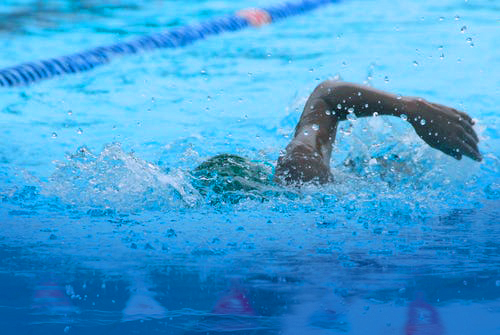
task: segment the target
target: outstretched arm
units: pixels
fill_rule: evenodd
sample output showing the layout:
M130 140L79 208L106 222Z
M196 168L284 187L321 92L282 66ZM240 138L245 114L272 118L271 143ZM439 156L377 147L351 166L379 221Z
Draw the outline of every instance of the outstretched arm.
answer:
M407 120L415 129L418 135L431 146L457 159L465 155L479 161L481 157L477 147L478 138L472 127L473 123L472 119L466 114L449 107L429 102L421 98L413 97L403 97L365 86L337 81L326 81L318 85L307 101L299 122L296 127L294 137L287 147L284 155L279 158L276 170L276 180L287 183L295 183L316 180L321 183L325 183L331 179L329 161L338 123L346 119L351 112L358 117L363 117L375 115L390 115L400 117Z

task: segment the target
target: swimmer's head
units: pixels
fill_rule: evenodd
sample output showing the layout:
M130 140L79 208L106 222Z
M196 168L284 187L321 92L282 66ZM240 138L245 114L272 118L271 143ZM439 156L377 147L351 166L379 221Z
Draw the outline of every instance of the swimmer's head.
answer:
M213 193L221 195L231 195L236 199L243 197L247 197L251 192L261 190L270 184L272 171L270 167L262 164L256 164L244 158L235 155L227 154L222 154L211 158L201 164L193 170L192 174L194 178L194 186L203 194Z

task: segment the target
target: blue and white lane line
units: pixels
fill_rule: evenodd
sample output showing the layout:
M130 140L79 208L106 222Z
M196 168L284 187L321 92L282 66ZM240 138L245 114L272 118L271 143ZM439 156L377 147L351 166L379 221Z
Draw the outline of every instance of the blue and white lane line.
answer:
M309 11L328 4L339 2L341 0L304 0L296 2L290 2L265 8L252 8L241 10L232 15L208 21L185 26L168 31L140 37L130 41L117 43L111 45L98 47L85 51L51 59L29 62L6 68L0 70L0 87L11 87L31 84L46 79L67 74L89 71L94 68L108 63L114 58L125 55L165 48L179 48L211 35L240 30L249 26L260 26Z

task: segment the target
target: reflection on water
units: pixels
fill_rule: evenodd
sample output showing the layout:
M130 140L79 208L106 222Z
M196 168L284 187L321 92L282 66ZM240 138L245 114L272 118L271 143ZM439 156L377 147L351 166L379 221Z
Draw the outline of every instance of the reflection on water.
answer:
M165 319L167 311L155 299L152 295L151 290L142 280L144 279L140 277L131 281L130 296L125 307L122 312L123 313L122 322L149 319Z
M439 312L437 308L425 301L423 296L423 292L417 292L415 300L410 303L408 310L408 320L406 326L406 334L409 335L425 334L430 335L441 335L445 333Z
M184 265L174 258L166 258L141 266L139 261L134 268L92 269L73 262L69 258L35 255L23 250L2 246L0 258L0 325L3 334L55 334L60 333L83 334L310 334L389 334L412 335L476 334L478 328L485 334L494 334L498 329L498 314L500 310L500 285L498 268L492 271L478 270L442 276L431 269L418 269L404 265L388 268L383 256L378 259L378 264L368 259L359 259L357 266L347 266L332 261L331 255L309 254L310 263L300 257L291 255L282 263L261 268L259 260L241 259L226 266L211 262L209 255L196 266Z

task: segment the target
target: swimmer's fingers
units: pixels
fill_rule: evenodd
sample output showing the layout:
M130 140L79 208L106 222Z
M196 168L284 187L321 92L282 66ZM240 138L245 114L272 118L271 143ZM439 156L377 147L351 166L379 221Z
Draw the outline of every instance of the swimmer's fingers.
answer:
M453 108L436 103L428 103L439 113L443 113L447 115L447 116L451 118L450 122L458 122L467 132L469 134L475 138L476 142L480 141L476 133L472 127L475 123L469 115L464 112L459 111Z
M477 161L481 161L482 157L478 149L477 144L474 138L470 135L462 128L458 127L457 135L453 137L449 143L441 148L437 148L445 153L459 160L461 159L463 155L467 156Z
M462 144L460 149L462 153L471 158L477 161L481 161L482 157L480 153L478 148L476 139L464 130L463 134L462 135Z
M481 161L482 159L482 157L477 149L472 146L464 141L461 146L460 150L460 154L461 153L477 161Z
M480 161L481 157L477 146L479 139L473 128L474 121L472 119L468 114L440 104L434 103L430 103L436 112L441 112L445 119L448 119L447 123L451 125L455 123L455 133L457 137L457 141L464 143L464 148L458 148L462 153L471 158Z
M457 115L453 116L449 120L450 123L454 123L458 126L462 128L465 133L473 138L474 143L478 144L479 140L479 139L474 129L473 128L473 123L467 121L471 118L465 119L460 116L459 115L457 120L456 116Z
M469 125L465 125L467 126L463 126L464 131L465 131L468 136L472 137L473 140L476 145L479 141L479 139L474 129Z
M462 119L471 125L474 125L475 123L473 119L466 113L458 110L451 107L446 106L438 103L429 103L433 106L439 109L449 112L458 116L459 118L459 120Z
M479 153L479 151L477 143L478 143L476 139L474 137L467 133L465 133L463 139L464 142L466 143L473 149L478 153Z
M413 111L409 120L419 136L428 144L432 147L441 151L446 154L459 160L464 155L478 161L482 159L478 149L478 145L479 139L473 128L474 122L470 116L453 108L421 99L415 99L416 103L413 107Z

